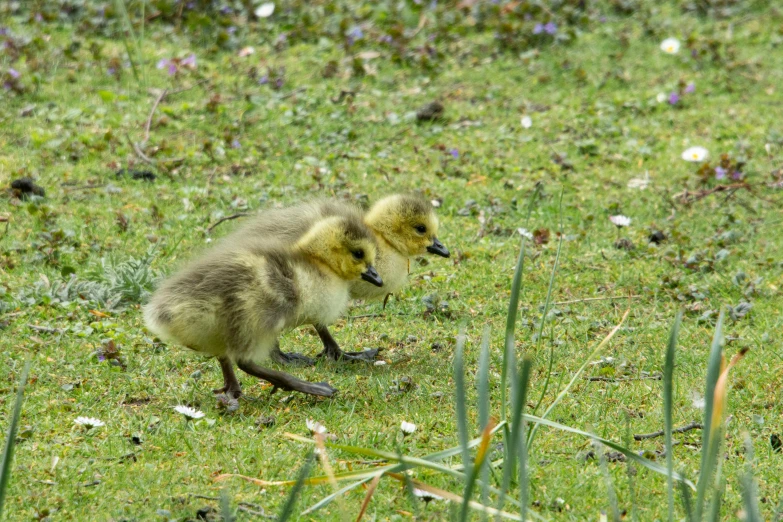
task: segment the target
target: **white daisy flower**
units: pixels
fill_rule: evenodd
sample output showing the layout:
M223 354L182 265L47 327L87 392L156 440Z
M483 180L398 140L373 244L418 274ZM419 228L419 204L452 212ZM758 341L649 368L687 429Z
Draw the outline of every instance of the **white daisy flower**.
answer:
M668 97L665 93L658 93L656 97L656 101L659 103L665 103Z
M709 154L708 150L706 148L698 146L687 148L683 153L681 157L686 161L693 162L700 162L707 158Z
M76 424L84 426L88 429L104 426L105 423L96 418L82 416L75 418L74 423Z
M666 38L660 45L660 49L664 52L668 54L676 54L679 52L681 44L676 38Z
M379 360L374 362L374 366L381 367L379 366L384 366L387 364L386 361L383 360Z
M630 226L632 220L628 217L623 215L617 215L613 216L610 216L609 219L613 224L619 228L624 227Z
M402 421L400 428L404 435L410 435L414 433L416 429L416 425L412 423L406 421Z
M267 18L271 16L274 12L275 8L275 4L271 2L267 2L260 5L255 11L255 15L259 18Z
M414 487L412 490L414 496L420 498L426 502L429 502L435 500L444 500L444 498L436 494Z
M307 429L313 434L323 434L327 432L326 427L319 422L310 419L306 419L306 425Z
M645 172L645 176L642 178L633 178L627 183L627 187L633 189L645 190L649 186L650 182L648 172Z
M521 126L526 129L528 129L532 127L532 120L530 116L524 115L521 119Z
M524 228L519 228L518 227L517 232L523 237L529 240L532 240L534 236L531 232Z
M193 420L202 418L206 415L204 413L191 407L183 405L178 405L174 407L174 410L181 414L189 420Z
M441 206L441 202L439 200L435 199L434 199L430 201L432 202L431 203L434 208L438 208Z

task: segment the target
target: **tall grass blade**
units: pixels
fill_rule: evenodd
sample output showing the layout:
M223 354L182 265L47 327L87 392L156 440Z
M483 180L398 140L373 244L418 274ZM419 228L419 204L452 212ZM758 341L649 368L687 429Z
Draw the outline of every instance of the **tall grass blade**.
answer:
M599 456L599 463L607 488L607 494L613 522L621 522L621 517L616 494L609 471L604 454L603 446L599 442L594 440L593 443L594 450Z
M745 515L745 522L763 522L758 503L757 487L753 475L754 454L752 442L750 436L747 432L744 437L744 441L746 456L746 472L741 480L742 488L742 493Z
M231 507L231 502L227 491L225 488L220 490L219 499L219 504L222 520L226 522L232 522L235 518L232 512Z
M296 482L289 493L288 497L278 517L278 522L286 522L293 512L299 493L309 475L312 466L315 459L314 452L310 451L307 455L304 463L300 469Z
M675 361L675 351L683 314L681 309L677 315L673 324L668 343L665 359L663 375L664 423L665 446L667 470L668 518L669 522L674 522L674 492L673 469L673 454L672 435L673 423L672 419L673 405L673 377Z
M2 464L0 464L0 518L2 518L3 508L8 486L10 481L11 468L16 442L16 438L22 406L25 387L27 383L31 363L28 357L23 368L18 387L13 411L11 415L6 439L2 456Z
M721 522L720 512L722 505L722 499L725 489L725 478L719 476L717 483L714 488L711 500L710 498L709 514L707 518L707 522Z
M377 475L371 482L368 488L367 487L367 492L361 506L360 511L356 519L356 522L360 522L364 515L368 507L374 493L383 475Z
M711 347L706 380L704 418L702 434L702 453L699 478L697 484L697 491L693 518L700 522L703 518L706 496L709 486L712 482L718 454L718 441L712 429L713 412L715 405L715 390L721 371L723 358L722 351L722 331L725 313L722 309L717 323Z
M638 522L638 517L636 499L635 479L636 469L631 461L626 459L626 464L630 502L631 504L631 518L632 522ZM624 440L625 447L630 447L633 440L631 426L631 421L629 413L625 411L626 428Z
M115 0L115 7L118 13L122 13L122 17L127 33L133 40L137 56L140 56L141 48L133 30L132 24L124 0ZM122 36L123 43L125 47L134 77L138 83L140 81L140 75L128 38L123 31Z
M543 338L543 331L551 303L551 297L555 279L559 264L564 236L563 232L562 213L562 202L564 189L561 190L559 205L559 230L560 232L558 246L555 260L551 273L543 312L539 326L536 344L536 352L538 352ZM540 397L533 409L534 414L537 412L547 393L552 373L554 357L554 343L550 343L550 348L549 361L547 373Z
M517 460L521 458L520 447L526 451L525 441L520 442L520 438L524 436L524 423L523 419L532 362L531 358L527 357L522 361L519 373L520 378L516 388L516 393L511 402L512 420L509 441L512 447L507 450L503 465L503 476L501 486L501 493L498 499L498 510L503 511L507 493L510 487L516 469L522 465ZM525 472L523 480L527 480L527 473ZM520 486L523 479L520 476ZM525 490L524 495L528 494Z
M527 395L532 365L532 359L526 356L522 362L519 387L520 391L519 398L512 406L514 413L514 425L519 424L519 432L517 436L518 446L519 470L519 478L521 518L524 522L527 518L527 509L529 501L529 477L527 467L527 449L525 429L526 424L522 419L527 400Z
M464 370L464 349L466 341L464 330L458 334L453 366L455 387L455 403L456 417L458 428L459 442L462 449L462 458L465 471L469 474L471 465L470 460L470 454L468 445L469 435L467 419L466 396L466 390Z
M686 522L694 522L693 513L693 503L690 489L686 485L684 482L678 482L679 485L685 518Z
M489 386L490 344L490 328L487 326L484 330L482 338L478 374L478 417L479 429L483 430L489 424L490 416L491 400ZM487 505L489 498L489 491L488 486L490 469L489 464L489 458L481 463L480 476L482 484L481 503ZM486 513L482 513L482 520L486 520Z
M507 417L507 389L509 381L508 370L515 372L517 362L509 360L509 353L514 353L514 334L518 309L518 305L522 282L526 242L526 238L522 235L520 243L520 250L513 278L508 306L503 357L501 368L501 420L505 421ZM537 184L529 199L525 224L527 228L531 216L534 202L540 191L541 185ZM515 376L511 377L511 382L515 382Z

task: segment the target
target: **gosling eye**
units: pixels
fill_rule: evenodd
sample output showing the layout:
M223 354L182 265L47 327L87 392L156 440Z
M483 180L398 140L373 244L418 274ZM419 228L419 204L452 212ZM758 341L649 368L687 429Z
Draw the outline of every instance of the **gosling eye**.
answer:
M426 233L427 229L425 225L418 225L414 227L417 232L421 234L422 234Z
M353 257L357 260L363 260L365 255L364 251L362 249L358 249L353 251L352 252Z

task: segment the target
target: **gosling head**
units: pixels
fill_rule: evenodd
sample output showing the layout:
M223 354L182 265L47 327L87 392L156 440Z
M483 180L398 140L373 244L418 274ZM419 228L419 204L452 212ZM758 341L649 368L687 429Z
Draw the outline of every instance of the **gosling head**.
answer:
M347 281L352 281L360 278L379 287L383 286L382 280L373 265L376 259L377 245L373 232L357 217L334 216L319 221L297 242L297 246L306 256L327 267L341 278Z
M426 198L410 195L392 195L380 200L370 208L365 217L365 222L386 241L402 254L409 257L429 252L444 257L450 257L450 252L437 238L438 227L439 223L432 204Z

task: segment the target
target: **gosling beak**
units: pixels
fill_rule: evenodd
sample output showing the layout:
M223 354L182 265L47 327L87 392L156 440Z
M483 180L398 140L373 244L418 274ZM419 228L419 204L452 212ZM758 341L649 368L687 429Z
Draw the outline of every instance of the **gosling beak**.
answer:
M427 251L436 255L447 258L450 257L450 253L448 249L435 237L432 244L427 247Z
M383 282L380 276L376 270L373 266L369 266L361 275L361 279L370 283L378 287L383 287Z

